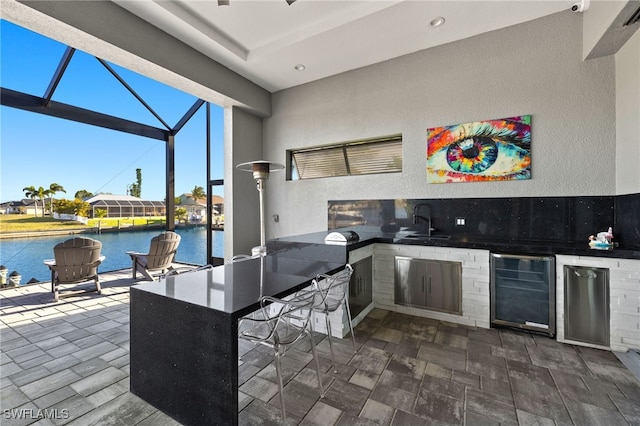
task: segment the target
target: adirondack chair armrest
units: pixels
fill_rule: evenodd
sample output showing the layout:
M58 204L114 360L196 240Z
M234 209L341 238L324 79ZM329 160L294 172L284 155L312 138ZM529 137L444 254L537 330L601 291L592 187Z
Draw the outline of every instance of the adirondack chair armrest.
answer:
M62 269L64 269L60 267L54 263L53 265L49 265L49 268L53 271L57 272Z
M59 267L56 263L54 259L49 259L44 261L45 264L53 271L57 271L62 268L66 268L66 266L64 267ZM98 260L92 263L87 265L88 266L97 266L101 264L107 256L101 255Z
M127 254L133 258L135 257L146 256L148 255L148 253L144 253L132 251L127 251L126 254Z

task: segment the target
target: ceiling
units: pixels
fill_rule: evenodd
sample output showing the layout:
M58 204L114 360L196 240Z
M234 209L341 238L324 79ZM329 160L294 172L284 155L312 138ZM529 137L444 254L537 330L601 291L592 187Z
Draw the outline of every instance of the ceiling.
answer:
M171 1L147 0L111 0L117 4L271 92L277 91L442 44L462 39L569 9L575 0L444 1L410 0L296 0L291 6L284 0L229 0L229 5L219 6L217 0L175 0ZM446 18L443 26L431 27L429 22L439 16ZM306 68L301 71L294 69L299 63Z

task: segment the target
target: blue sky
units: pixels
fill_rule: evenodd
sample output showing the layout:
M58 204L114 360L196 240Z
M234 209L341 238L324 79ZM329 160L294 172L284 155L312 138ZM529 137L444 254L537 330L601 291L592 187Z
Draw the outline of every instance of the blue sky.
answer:
M29 186L48 188L51 183L59 183L68 192L56 194L56 198L72 198L75 192L82 189L95 193L126 194L128 184L136 182L136 168L142 169L142 199L162 201L165 197L165 142L6 107L0 107L0 202L25 199L23 188ZM161 128L165 128L96 58L83 52L76 51L54 95L53 100ZM0 83L3 87L38 96L43 96L66 48L62 44L3 20L0 23ZM205 104L177 135L175 141L176 195L191 191L196 184L206 189L206 109ZM110 63L116 71L170 126L174 126L198 98ZM223 108L211 104L212 179L223 179ZM223 196L221 188L214 193Z

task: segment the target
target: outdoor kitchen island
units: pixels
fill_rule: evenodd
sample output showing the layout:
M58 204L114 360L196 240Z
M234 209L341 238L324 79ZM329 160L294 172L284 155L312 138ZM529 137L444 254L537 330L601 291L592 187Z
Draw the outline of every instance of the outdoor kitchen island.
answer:
M630 274L637 274L640 250L617 249L609 251L591 250L582 243L570 244L538 243L509 240L456 238L425 240L406 238L412 234L406 231L384 232L374 227L350 227L358 233L359 240L342 245L324 244L327 231L267 240L267 257L245 260L206 270L167 277L165 281L140 284L131 288L130 321L130 384L132 392L183 424L238 424L238 363L237 322L239 318L256 310L261 294L282 297L308 286L317 273L334 273L342 268L358 250L376 248L380 250L423 248L430 250L477 250L489 253L497 250L515 253L531 253L572 256L581 259L600 259L627 265ZM401 310L397 307L381 305L382 309ZM489 327L488 318L482 327ZM488 277L486 296L488 307ZM463 311L466 302L463 293Z
M299 251L244 260L209 269L169 276L165 280L140 284L131 288L130 311L130 391L181 423L188 425L221 424L238 424L238 319L258 309L260 296L283 297L309 285L318 273L332 274L341 269L345 263L331 257L332 252L304 245ZM314 259L299 258L311 253L330 256Z

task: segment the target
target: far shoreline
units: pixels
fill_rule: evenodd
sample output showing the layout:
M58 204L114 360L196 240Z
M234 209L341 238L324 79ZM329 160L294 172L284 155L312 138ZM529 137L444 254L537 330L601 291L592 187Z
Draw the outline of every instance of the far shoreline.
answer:
M32 238L53 236L87 234L95 234L117 232L131 232L151 230L155 229L164 231L167 227L163 224L150 224L148 225L125 226L117 227L94 227L76 228L52 230L38 230L26 231L4 232L0 233L0 241L4 240L24 238ZM206 227L206 223L199 223L195 224L177 224L175 229L186 228ZM224 231L224 226L213 225L211 230L218 231Z

